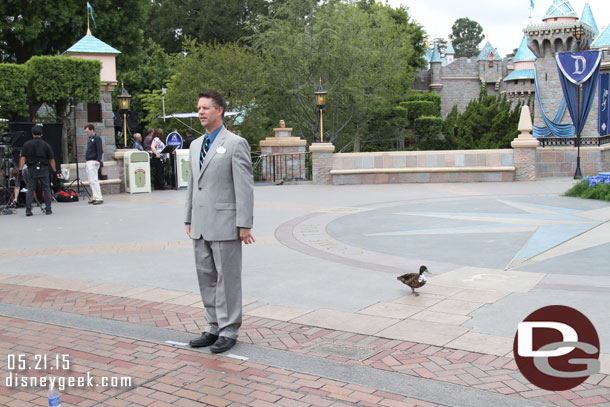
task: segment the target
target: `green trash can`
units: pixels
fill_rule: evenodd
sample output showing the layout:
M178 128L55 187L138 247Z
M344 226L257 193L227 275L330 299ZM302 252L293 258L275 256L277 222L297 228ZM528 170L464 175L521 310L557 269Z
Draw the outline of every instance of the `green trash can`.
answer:
M136 151L132 151L124 153L124 166L125 188L127 193L151 193L151 181L150 158L148 152Z

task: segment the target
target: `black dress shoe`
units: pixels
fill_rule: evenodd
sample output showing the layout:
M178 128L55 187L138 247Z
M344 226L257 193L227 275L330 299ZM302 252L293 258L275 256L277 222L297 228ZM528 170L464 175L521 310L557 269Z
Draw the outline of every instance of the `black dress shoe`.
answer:
M211 334L206 332L204 332L201 336L197 338L190 341L189 345L194 348L205 347L212 345L217 341L218 337L218 335Z
M227 337L222 336L218 338L218 339L210 349L211 353L222 353L232 348L236 343L236 339L232 339Z
M30 209L26 209L26 216L33 216L32 210Z

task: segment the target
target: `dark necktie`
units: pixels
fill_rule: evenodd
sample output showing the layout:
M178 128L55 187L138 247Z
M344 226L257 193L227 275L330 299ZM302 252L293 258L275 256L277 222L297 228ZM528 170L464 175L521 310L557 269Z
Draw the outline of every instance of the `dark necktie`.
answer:
M206 136L205 134L203 144L202 143L202 148L200 156L200 169L202 166L210 146L210 140L207 134Z

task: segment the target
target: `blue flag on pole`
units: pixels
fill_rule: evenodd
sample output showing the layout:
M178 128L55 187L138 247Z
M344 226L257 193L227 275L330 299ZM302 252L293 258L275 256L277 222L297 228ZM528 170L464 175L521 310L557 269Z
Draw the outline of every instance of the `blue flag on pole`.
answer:
M87 3L87 7L91 16L93 22L95 27L96 27L97 29L96 24L93 14L93 10L92 7L88 1Z
M576 130L577 135L581 133L584 127L593 103L599 77L599 73L601 57L601 52L597 50L593 51L570 52L561 52L556 54L556 60L558 68L560 80L564 95L567 101L568 109ZM582 98L578 101L577 92L580 86L582 90Z
M599 91L599 101L598 124L598 131L601 136L606 135L610 133L610 74L605 73L600 75L599 84L600 82Z
M534 1L532 0L530 0L530 6L533 10L534 6Z

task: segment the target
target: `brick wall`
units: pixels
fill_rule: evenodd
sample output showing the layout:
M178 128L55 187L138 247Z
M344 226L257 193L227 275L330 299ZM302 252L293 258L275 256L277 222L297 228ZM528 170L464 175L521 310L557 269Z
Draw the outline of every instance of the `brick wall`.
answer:
M538 147L536 154L536 163L537 177L570 177L574 175L576 168L577 149L573 148L566 148ZM581 161L581 171L584 176L591 176L603 172L610 171L610 145L599 147L581 147L580 151Z

